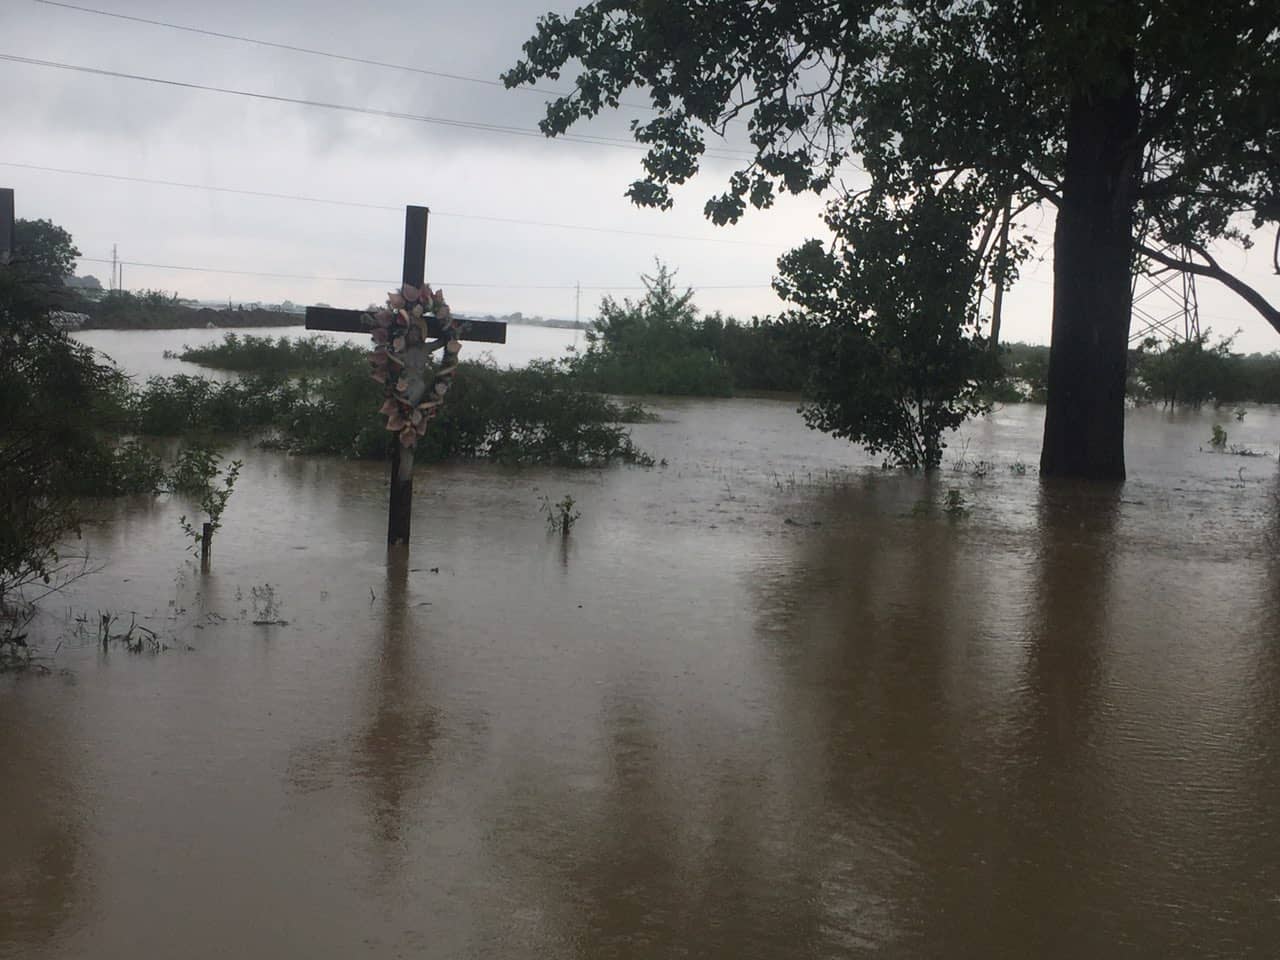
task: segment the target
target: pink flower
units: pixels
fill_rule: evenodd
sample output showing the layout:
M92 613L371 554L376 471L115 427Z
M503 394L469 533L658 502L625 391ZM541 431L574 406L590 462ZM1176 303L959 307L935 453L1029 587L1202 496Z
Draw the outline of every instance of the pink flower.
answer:
M387 418L386 429L393 431L398 431L405 428L406 423L398 408Z
M408 284L404 284L401 289L404 300L410 303L414 303L418 301L421 292L415 287Z
M404 306L406 299L400 292L388 292L388 302L393 309L398 309Z
M393 398L387 398L379 409L380 414L389 416L398 412L400 409L398 402Z
M375 343L382 344L386 344L388 337L388 331L383 327L375 327L372 332L372 336Z

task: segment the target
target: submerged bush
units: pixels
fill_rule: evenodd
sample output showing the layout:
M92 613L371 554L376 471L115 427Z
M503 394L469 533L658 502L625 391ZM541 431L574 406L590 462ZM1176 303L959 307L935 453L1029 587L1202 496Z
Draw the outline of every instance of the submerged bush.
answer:
M179 352L165 355L205 366L233 371L280 375L342 370L365 355L365 350L354 344L335 342L319 335L313 335L305 338L269 337L226 333L221 343L194 348L186 346Z
M446 405L416 448L418 460L488 459L507 464L597 465L613 461L644 463L649 459L635 448L621 423L634 421L641 413L633 405L625 407L601 395L582 389L573 377L548 361L517 370L501 370L491 364L472 362L461 364ZM363 360L359 365L312 383L311 397L295 406L281 427L275 443L297 453L323 453L374 459L386 456L390 436L378 411L384 388L369 378Z
M132 428L140 433L152 435L179 435L196 432L236 433L272 427L304 399L305 384L287 380L255 377L235 381L219 382L187 375L152 377L132 397L128 407Z

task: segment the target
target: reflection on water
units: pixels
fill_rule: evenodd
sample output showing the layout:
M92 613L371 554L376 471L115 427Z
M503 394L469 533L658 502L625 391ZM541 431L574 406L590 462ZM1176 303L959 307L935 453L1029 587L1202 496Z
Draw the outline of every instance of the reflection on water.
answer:
M968 429L967 461L991 460L991 470L948 469L928 480L883 472L852 447L805 431L789 405L765 401L658 403L663 421L636 427L636 439L668 467L581 472L454 465L421 472L411 557L385 554L385 479L381 466L242 451L247 463L206 578L189 570L177 521L183 502L117 502L85 538L105 571L73 588L39 628L64 640L55 674L0 677L0 797L30 828L0 838L0 956L736 956L1267 956L1280 929L1280 486L1274 460L1251 459L1242 485L1235 459L1199 452L1213 417L1133 412L1129 484L1115 491L1039 482L1008 467L1035 460L1040 410L1014 407ZM140 659L75 641L65 609L130 611L174 642L162 656ZM569 492L584 514L568 541L546 532L536 501ZM268 583L288 625L254 625L253 586ZM1251 409L1249 445L1280 435L1280 416ZM968 516L948 516L941 503L952 488L964 495Z
M315 336L338 343L351 343L363 347L370 341L366 334L308 331L300 324L295 326L237 328L233 329L189 328L154 330L90 330L74 332L73 337L107 356L127 373L141 379L152 376L195 375L218 379L230 379L237 375L164 356L166 352L177 355L187 346L198 347L220 343L228 335L294 339ZM574 344L575 331L524 325L509 325L506 344L471 344L466 354L467 359L490 358L501 367L522 367L534 360L559 358Z

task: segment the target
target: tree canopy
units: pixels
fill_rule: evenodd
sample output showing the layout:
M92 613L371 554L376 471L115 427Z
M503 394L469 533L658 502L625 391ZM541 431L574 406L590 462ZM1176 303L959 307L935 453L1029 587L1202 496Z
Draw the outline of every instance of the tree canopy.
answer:
M61 288L74 273L75 260L81 253L75 246L71 236L66 230L46 219L28 220L20 219L15 222L15 255L12 263L31 281L52 288Z
M1256 226L1280 221L1280 32L1272 4L1242 0L1214 3L1092 0L1070 4L967 0L945 5L928 2L773 2L756 0L596 0L567 17L547 13L524 48L525 58L503 76L509 87L558 76L570 63L578 68L572 92L552 102L540 127L551 136L618 103L632 85L647 91L656 110L654 118L634 124L635 138L648 146L643 175L628 191L639 205L669 207L672 187L694 176L711 137L728 133L741 118L756 154L705 207L718 224L737 220L748 205L767 208L779 192L825 191L858 162L878 189L902 196L939 177L976 176L988 191L991 210L998 196L1012 190L1023 202L1058 202L1064 170L1069 102L1072 92L1122 86L1131 68L1139 86L1141 118L1132 161L1141 165L1142 218L1151 246L1186 243L1203 246L1223 236L1248 241L1234 217L1246 213Z

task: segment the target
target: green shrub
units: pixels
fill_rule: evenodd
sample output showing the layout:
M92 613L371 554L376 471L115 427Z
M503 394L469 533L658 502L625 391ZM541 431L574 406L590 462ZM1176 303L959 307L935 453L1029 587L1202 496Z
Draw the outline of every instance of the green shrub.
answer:
M336 343L318 335L301 338L275 338L227 333L221 343L195 348L185 346L181 352L165 355L214 368L245 372L280 375L340 370L350 366L367 352L362 347L347 343Z

